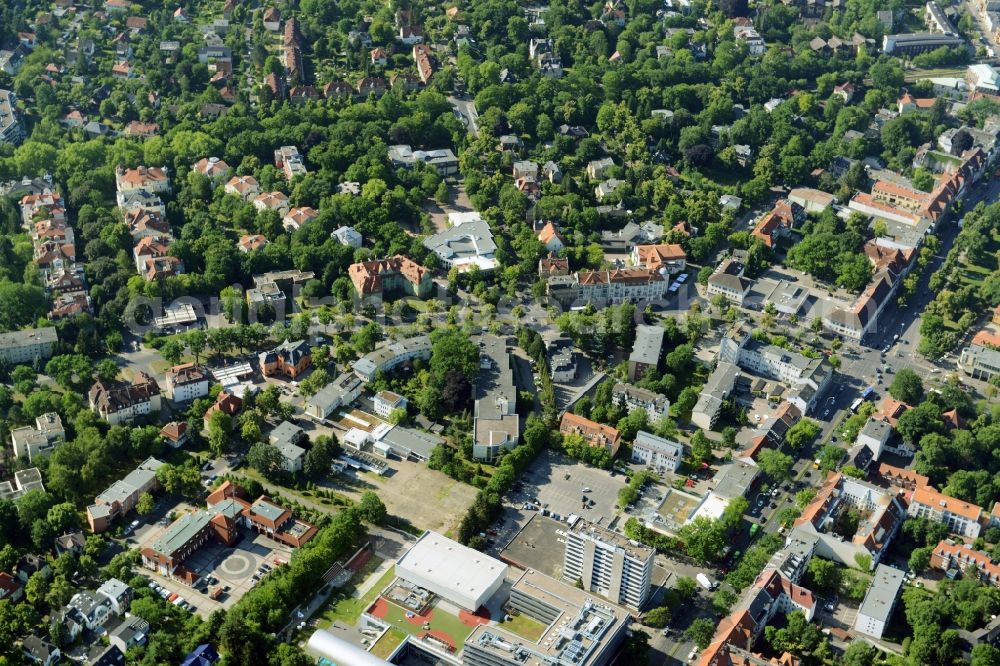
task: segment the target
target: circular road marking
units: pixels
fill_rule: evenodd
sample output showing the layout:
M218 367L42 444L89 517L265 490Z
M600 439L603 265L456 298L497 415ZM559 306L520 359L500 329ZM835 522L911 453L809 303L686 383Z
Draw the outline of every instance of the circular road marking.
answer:
M219 566L218 570L225 575L235 577L240 577L248 575L254 569L256 562L254 557L245 553L239 552L234 552L227 557Z

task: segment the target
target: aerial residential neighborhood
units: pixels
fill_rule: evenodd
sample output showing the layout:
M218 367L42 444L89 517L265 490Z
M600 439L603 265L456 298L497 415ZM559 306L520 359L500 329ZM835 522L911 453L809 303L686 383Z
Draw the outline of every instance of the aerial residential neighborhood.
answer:
M742 0L375 2L29 0L0 6L0 619L0 663L18 665L426 666L1000 666L1000 216L1000 4L991 0Z

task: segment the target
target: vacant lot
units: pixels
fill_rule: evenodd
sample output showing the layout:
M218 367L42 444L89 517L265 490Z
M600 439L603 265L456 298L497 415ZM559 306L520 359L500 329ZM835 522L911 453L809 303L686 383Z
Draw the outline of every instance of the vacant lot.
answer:
M451 537L478 492L474 487L456 481L437 471L427 468L425 464L405 461L389 460L390 470L383 478L371 473L353 472L340 475L323 484L357 500L363 492L370 490L377 493L390 514L408 522L412 527L436 531Z

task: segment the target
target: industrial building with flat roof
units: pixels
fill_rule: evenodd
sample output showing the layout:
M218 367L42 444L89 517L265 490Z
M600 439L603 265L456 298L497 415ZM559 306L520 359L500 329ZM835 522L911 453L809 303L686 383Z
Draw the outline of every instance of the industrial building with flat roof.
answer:
M508 567L500 561L437 533L428 531L404 554L396 562L396 575L402 579L427 590L471 612L475 612L487 602L503 584Z
M563 578L572 584L581 581L583 589L598 594L614 603L640 610L648 597L650 590L655 551L651 548L630 540L614 531L583 520L578 520L565 534L566 543Z

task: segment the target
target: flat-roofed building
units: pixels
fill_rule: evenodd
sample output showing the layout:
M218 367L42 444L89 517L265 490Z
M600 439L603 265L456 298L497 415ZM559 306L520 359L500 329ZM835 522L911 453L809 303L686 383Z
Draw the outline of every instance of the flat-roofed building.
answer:
M470 548L435 532L427 531L397 560L395 571L398 577L433 593L471 612L477 611L499 590L504 581L508 569L507 565L483 553Z
M27 458L30 463L35 456L49 453L61 442L65 440L65 431L60 416L54 412L48 412L37 417L35 427L28 426L11 430L11 439L15 458Z
M16 471L12 480L0 482L0 499L4 500L15 501L30 491L36 489L45 491L40 470L36 467Z
M659 367L662 351L665 328L658 326L640 325L636 327L635 339L628 363L628 378L630 382L639 381L649 369L655 370Z
M793 188L788 195L788 200L800 206L807 212L821 212L835 203L836 203L836 197L821 190L810 188Z
M512 359L504 340L495 336L487 335L480 338L480 368L473 387L474 409L473 457L477 460L492 461L504 450L511 450L519 441L519 417L516 411L517 389L514 379Z
M795 283L784 280L780 280L765 298L765 304L770 304L774 306L777 312L789 315L797 315L809 298L809 290Z
M989 381L995 376L1000 375L1000 350L984 344L976 344L974 340L970 346L963 348L960 355L959 364L970 377L984 381Z
M16 96L12 91L8 90L0 89L0 143L6 143L17 145L21 143L25 138L25 134L16 109Z
M645 431L639 430L632 447L631 459L633 463L642 464L653 467L662 472L675 472L682 462L684 449L682 444L652 434Z
M406 409L408 402L405 397L389 390L385 390L377 392L373 399L373 403L376 415L382 418L389 418L393 411L397 409Z
M550 664L573 664L577 666L604 666L611 663L617 656L631 624L631 613L622 607L532 570L521 574L511 588L508 604L514 610L541 623L545 628L537 640L531 641L500 626L478 625L467 638L462 653L462 662L468 666L544 666Z
M882 638L886 627L894 611L904 583L904 575L902 570L880 563L876 568L873 578L860 608L854 624L854 629L859 632L878 639Z
M579 520L566 532L566 541L563 574L563 579L572 584L581 582L584 590L592 592L614 603L640 610L649 595L655 551L651 548L637 543L613 531L584 520Z
M57 331L53 326L35 329L24 329L0 334L0 359L11 365L33 363L38 360L47 359L52 356L54 348L58 341Z

